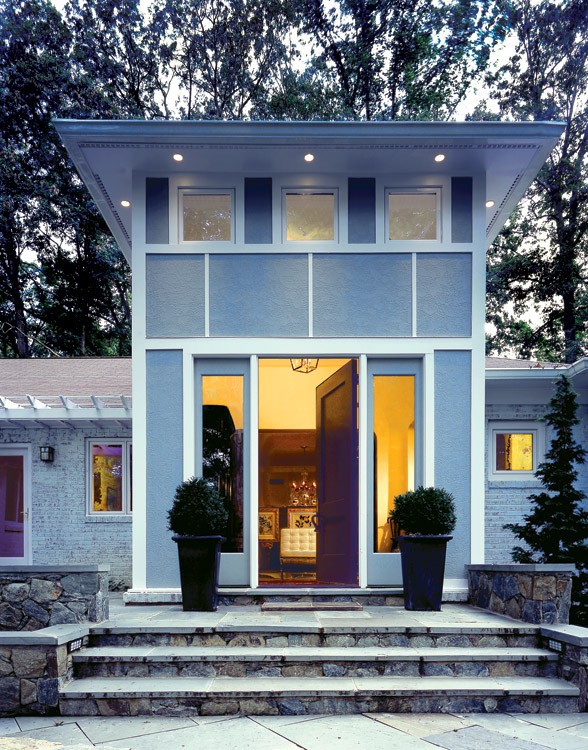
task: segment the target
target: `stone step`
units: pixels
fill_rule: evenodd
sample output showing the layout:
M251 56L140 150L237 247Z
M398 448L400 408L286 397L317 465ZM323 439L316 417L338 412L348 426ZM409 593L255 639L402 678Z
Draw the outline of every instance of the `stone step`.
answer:
M401 675L406 676L493 677L538 676L556 676L558 654L540 649L504 648L477 648L473 654L469 649L449 648L404 648L366 647L344 648L326 647L318 648L288 647L282 648L260 647L253 649L245 647L135 647L122 648L102 647L88 648L72 655L76 677L208 677L219 676L242 677L333 677L350 676L357 677Z
M65 715L138 715L142 714L177 715L282 714L290 715L383 712L516 712L567 713L578 712L579 689L564 680L539 678L452 678L438 677L272 678L177 678L90 678L76 679L60 689L60 714Z

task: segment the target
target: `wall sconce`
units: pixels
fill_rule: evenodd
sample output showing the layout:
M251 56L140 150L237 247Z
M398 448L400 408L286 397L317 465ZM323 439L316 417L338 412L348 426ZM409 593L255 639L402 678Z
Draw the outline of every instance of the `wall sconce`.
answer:
M291 358L290 360L291 366L294 371L305 373L309 373L317 369L319 359L305 358Z
M54 448L49 446L40 446L40 460L44 462L54 462Z

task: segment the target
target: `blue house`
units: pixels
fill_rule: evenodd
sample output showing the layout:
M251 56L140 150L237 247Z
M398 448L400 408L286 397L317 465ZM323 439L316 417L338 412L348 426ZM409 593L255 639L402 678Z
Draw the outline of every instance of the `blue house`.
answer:
M179 594L179 571L166 517L177 483L191 475L205 475L231 500L230 532L221 557L222 586L266 589L286 585L374 588L400 585L401 573L388 514L396 495L420 484L446 487L456 497L458 522L448 553L445 588L457 594L468 589L463 565L505 555L502 528L509 497L520 497L521 509L546 437L533 421L548 401L553 368L501 367L506 361L484 363L485 252L546 159L563 129L557 123L161 122L59 121L56 126L77 168L133 269L132 588L127 597L139 601L172 601ZM572 373L584 379L584 361Z

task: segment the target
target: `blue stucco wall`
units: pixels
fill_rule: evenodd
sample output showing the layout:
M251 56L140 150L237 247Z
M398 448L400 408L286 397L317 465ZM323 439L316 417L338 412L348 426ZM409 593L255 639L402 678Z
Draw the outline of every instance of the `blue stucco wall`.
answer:
M147 419L147 587L179 587L179 573L176 544L171 540L171 533L167 528L167 511L171 506L176 487L182 481L183 465L182 351L163 350L146 352Z
M472 280L472 259L470 253L419 253L417 257L417 335L434 337L453 336L471 336Z
M262 337L281 336L287 337L308 335L308 259L306 255L292 255L231 254L210 256L210 336L258 336Z
M205 332L204 325L205 308L204 303L205 280L204 273L204 255L158 254L148 254L146 258L146 328L147 336L203 336Z
M313 255L313 286L314 336L409 336L411 332L412 307L411 302L411 257L407 254L351 254Z
M457 525L453 535L453 540L448 544L445 576L449 578L465 578L464 564L470 563L470 534L471 458L471 353L467 351L436 351L435 356L435 484L448 490L454 495L456 502Z

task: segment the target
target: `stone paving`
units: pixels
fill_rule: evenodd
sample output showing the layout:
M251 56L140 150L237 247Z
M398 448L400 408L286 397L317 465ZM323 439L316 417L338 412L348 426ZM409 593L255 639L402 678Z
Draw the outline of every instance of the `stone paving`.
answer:
M0 750L89 750L94 747L106 750L182 750L189 748L208 750L355 750L362 748L373 750L432 750L437 747L452 750L584 750L588 747L588 714L535 714L531 716L463 714L370 714L357 716L282 716L169 718L165 717L21 717L0 720Z

